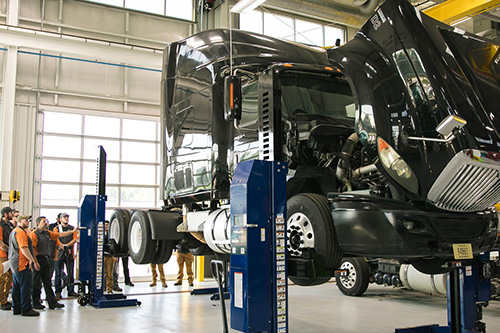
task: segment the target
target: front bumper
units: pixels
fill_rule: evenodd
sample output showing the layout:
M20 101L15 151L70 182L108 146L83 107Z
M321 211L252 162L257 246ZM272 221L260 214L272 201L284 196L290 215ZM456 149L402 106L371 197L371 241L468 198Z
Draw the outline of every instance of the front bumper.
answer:
M429 210L393 200L367 196L355 195L337 195L328 197L332 208L332 214L338 241L344 256L356 256L409 259L435 256L453 260L453 244L462 243L471 243L474 254L490 250L494 247L497 237L498 217L496 211L492 209L475 213L455 213Z

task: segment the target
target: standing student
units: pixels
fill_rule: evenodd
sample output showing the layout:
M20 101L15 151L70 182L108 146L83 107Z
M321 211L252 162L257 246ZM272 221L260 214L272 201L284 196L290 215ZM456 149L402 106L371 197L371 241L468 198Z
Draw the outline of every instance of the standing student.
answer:
M33 310L32 301L32 273L31 268L39 272L40 267L34 254L33 248L31 240L28 236L27 230L29 226L29 216L20 216L17 227L11 233L9 239L9 259L13 273L12 304L14 315L33 316L39 316L39 312Z
M37 260L40 265L40 271L33 271L33 289L32 293L33 307L35 309L42 309L46 307L41 304L40 300L42 284L44 288L46 296L46 300L50 309L62 308L64 305L57 302L54 292L51 285L50 268L50 263L52 255L51 242L56 241L57 245L60 246L59 236L60 237L70 236L77 231L77 229L60 233L49 231L46 218L42 216L36 219L37 228L30 234L35 255Z
M0 213L1 217L0 224L0 265L8 260L9 242L9 237L13 229L14 229L11 221L13 218L13 211L11 207L7 206L1 209ZM8 270L0 274L0 306L1 310L11 310L11 304L8 300L8 296L10 291L13 280L12 271Z
M59 301L61 297L62 289L62 278L64 267L66 267L68 280L67 285L68 297L76 297L80 296L74 291L74 260L75 258L74 245L77 241L77 233L73 233L72 235L60 237L59 239L62 244L63 249L59 250L57 263L56 264L56 277L55 281L56 287L56 297ZM69 215L66 213L61 213L61 224L53 230L57 232L61 233L66 231L70 231L76 229L71 225L69 223Z

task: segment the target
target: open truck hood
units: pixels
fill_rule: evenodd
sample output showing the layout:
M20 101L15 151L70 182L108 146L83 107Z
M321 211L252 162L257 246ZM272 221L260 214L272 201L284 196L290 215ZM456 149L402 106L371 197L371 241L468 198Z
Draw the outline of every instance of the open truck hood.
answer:
M418 11L406 0L387 0L373 15L352 40L345 45L328 51L328 57L340 67L352 86L357 102L356 130L362 142L373 159L377 157L377 137L381 137L394 148L416 174L418 181L418 191L412 193L392 180L393 183L415 200L425 200L430 189L440 174L458 152L470 149L491 152L491 158L498 162L500 146L500 71L498 46L477 36L470 35L439 22ZM416 137L439 138L435 127L449 115L456 115L466 120L467 124L450 144L409 141L408 136Z

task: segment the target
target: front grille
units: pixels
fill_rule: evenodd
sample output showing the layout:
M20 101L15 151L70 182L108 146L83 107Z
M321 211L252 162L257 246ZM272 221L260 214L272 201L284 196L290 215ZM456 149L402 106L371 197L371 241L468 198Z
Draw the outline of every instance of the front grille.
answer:
M472 212L484 210L500 201L500 163L486 157L487 153L474 150L467 150L459 153L454 157L439 176L429 192L427 199L437 207L446 210L460 212Z
M481 217L472 217L466 221L462 219L457 224L457 218L452 217L448 218L439 218L432 221L434 226L438 231L441 236L446 240L455 242L460 241L466 241L474 238L479 237L484 234L485 230L488 226L488 221Z

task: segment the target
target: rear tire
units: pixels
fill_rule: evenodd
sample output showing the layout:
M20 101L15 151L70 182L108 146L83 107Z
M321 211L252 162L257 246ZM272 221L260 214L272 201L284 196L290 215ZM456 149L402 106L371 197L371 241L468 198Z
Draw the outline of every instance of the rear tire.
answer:
M170 240L157 240L158 243L156 252L153 257L151 261L152 264L163 264L168 262L171 257L174 246L174 242Z
M359 296L366 292L369 284L369 268L368 264L364 258L352 257L354 258L344 258L342 261L339 269L347 269L349 272L346 277L341 277L337 276L336 281L338 289L344 294L348 296Z
M322 284L328 282L333 275L333 271L338 267L342 259L340 250L336 236L330 207L326 198L322 195L311 193L302 193L294 196L288 200L287 205L288 222L287 223L287 245L290 256L306 259L309 258L309 251L313 251L317 254L316 259L323 268L331 274L330 276L308 277L297 278L290 275L290 280L297 285L306 286L310 286Z
M109 233L109 238L115 240L118 245L118 251L121 253L127 253L128 249L128 233L130 221L130 213L125 209L115 209L112 214L110 218Z
M128 236L129 244L129 254L135 264L146 264L150 263L157 250L158 242L152 239L152 235L151 226L147 212L136 210L134 213L130 221Z

